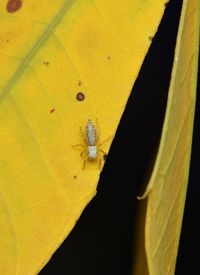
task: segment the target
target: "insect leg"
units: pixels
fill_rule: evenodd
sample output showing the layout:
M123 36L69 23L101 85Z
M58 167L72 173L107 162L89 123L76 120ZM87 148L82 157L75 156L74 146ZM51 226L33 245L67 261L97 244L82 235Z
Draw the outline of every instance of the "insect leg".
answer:
M110 136L110 137L106 139L99 144L98 143L98 147L102 146L103 144L113 137L114 136Z
M84 159L83 164L82 170L84 170L87 160L88 159Z
M83 157L83 155L87 152L87 148L86 150L83 150L80 154L81 157Z
M83 131L81 127L80 126L80 131L83 139L86 144L87 144L85 136Z
M100 152L105 155L107 154L103 151L104 150L99 149L98 148L98 152Z
M86 155L87 150L88 149L84 150L80 153L80 155L83 159L83 165L82 170L84 170L86 163L88 159L88 157Z
M100 129L98 120L96 117L96 130L97 128L96 133L96 141L98 142L100 135Z
M85 148L86 147L82 144L76 144L71 146L74 147L72 148L79 147Z

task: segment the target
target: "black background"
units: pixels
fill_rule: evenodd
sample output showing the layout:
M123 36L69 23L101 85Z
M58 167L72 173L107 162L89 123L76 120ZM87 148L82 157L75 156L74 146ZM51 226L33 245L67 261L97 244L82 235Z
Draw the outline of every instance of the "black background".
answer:
M167 4L164 16L141 69L139 76L134 85L134 93L131 94L119 126L100 179L97 195L86 208L73 230L40 273L40 275L50 274L61 275L132 275L131 270L133 255L132 250L133 246L134 224L136 224L137 202L136 196L141 192L143 184L150 174L159 143L165 111L166 103L178 26L182 2L178 0L172 0ZM200 227L198 221L198 204L200 188L198 182L198 163L200 163L200 145L199 141L200 107L198 95L197 100L191 165L188 190L176 270L176 275L183 274L200 274L198 263L198 253Z

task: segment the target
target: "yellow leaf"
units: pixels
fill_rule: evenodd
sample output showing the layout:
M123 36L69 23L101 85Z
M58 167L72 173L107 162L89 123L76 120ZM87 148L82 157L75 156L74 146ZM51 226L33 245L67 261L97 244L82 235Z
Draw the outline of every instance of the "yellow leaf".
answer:
M179 239L187 186L190 159L193 123L197 74L200 16L200 1L184 0L182 10L176 46L173 68L169 92L167 107L160 145L153 172L143 197L147 197L146 215L145 230L145 247L148 271L146 274L154 275L163 274L174 274ZM138 274L144 274L139 272Z
M77 150L71 146L83 142L79 127L84 127L88 119L97 120L100 128L100 142L114 134L133 84L151 41L150 37L154 36L159 22L164 10L164 0L155 1L121 0L116 2L105 0L79 0L35 1L5 0L0 2L0 56L1 60L0 77L0 229L0 274L35 274L42 268L73 227L84 208L95 194L100 172L97 161L89 161L83 171L83 160ZM101 146L104 151L108 152L111 140Z

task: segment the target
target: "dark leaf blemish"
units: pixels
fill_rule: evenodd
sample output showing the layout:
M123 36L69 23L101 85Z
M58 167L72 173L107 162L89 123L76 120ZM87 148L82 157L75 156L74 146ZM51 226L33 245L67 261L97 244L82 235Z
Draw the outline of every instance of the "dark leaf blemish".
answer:
M50 64L48 61L44 61L43 64L47 66Z
M149 36L148 38L151 42L153 40L153 36Z
M54 108L50 110L50 114L51 113L55 112L55 109Z
M9 13L11 13L15 12L20 9L22 5L22 1L20 0L9 0L7 3L7 4L6 8Z
M77 180L77 176L76 175L73 176L75 180L76 178Z
M85 95L81 92L79 92L78 94L77 92L76 99L79 101L83 101L85 99Z
M78 86L81 86L82 83L79 79Z
M111 60L111 56L107 56L107 59L110 60Z

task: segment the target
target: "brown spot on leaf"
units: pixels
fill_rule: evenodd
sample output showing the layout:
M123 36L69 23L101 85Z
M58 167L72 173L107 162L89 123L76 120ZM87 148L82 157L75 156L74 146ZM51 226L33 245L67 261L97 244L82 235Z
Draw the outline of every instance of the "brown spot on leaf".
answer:
M78 94L77 92L76 99L79 101L83 101L85 99L85 95L81 92L79 92Z
M107 56L107 59L110 60L111 60L111 56Z
M79 79L78 86L81 86L82 83Z
M48 61L44 61L43 64L47 66L50 64Z
M9 13L13 13L20 9L22 5L22 1L20 0L9 0L7 3L7 4L6 8Z
M149 36L148 38L151 42L153 40L153 36Z
M51 113L55 112L55 109L54 108L50 110L50 114Z
M77 180L77 176L76 175L73 176L75 180L76 178Z

